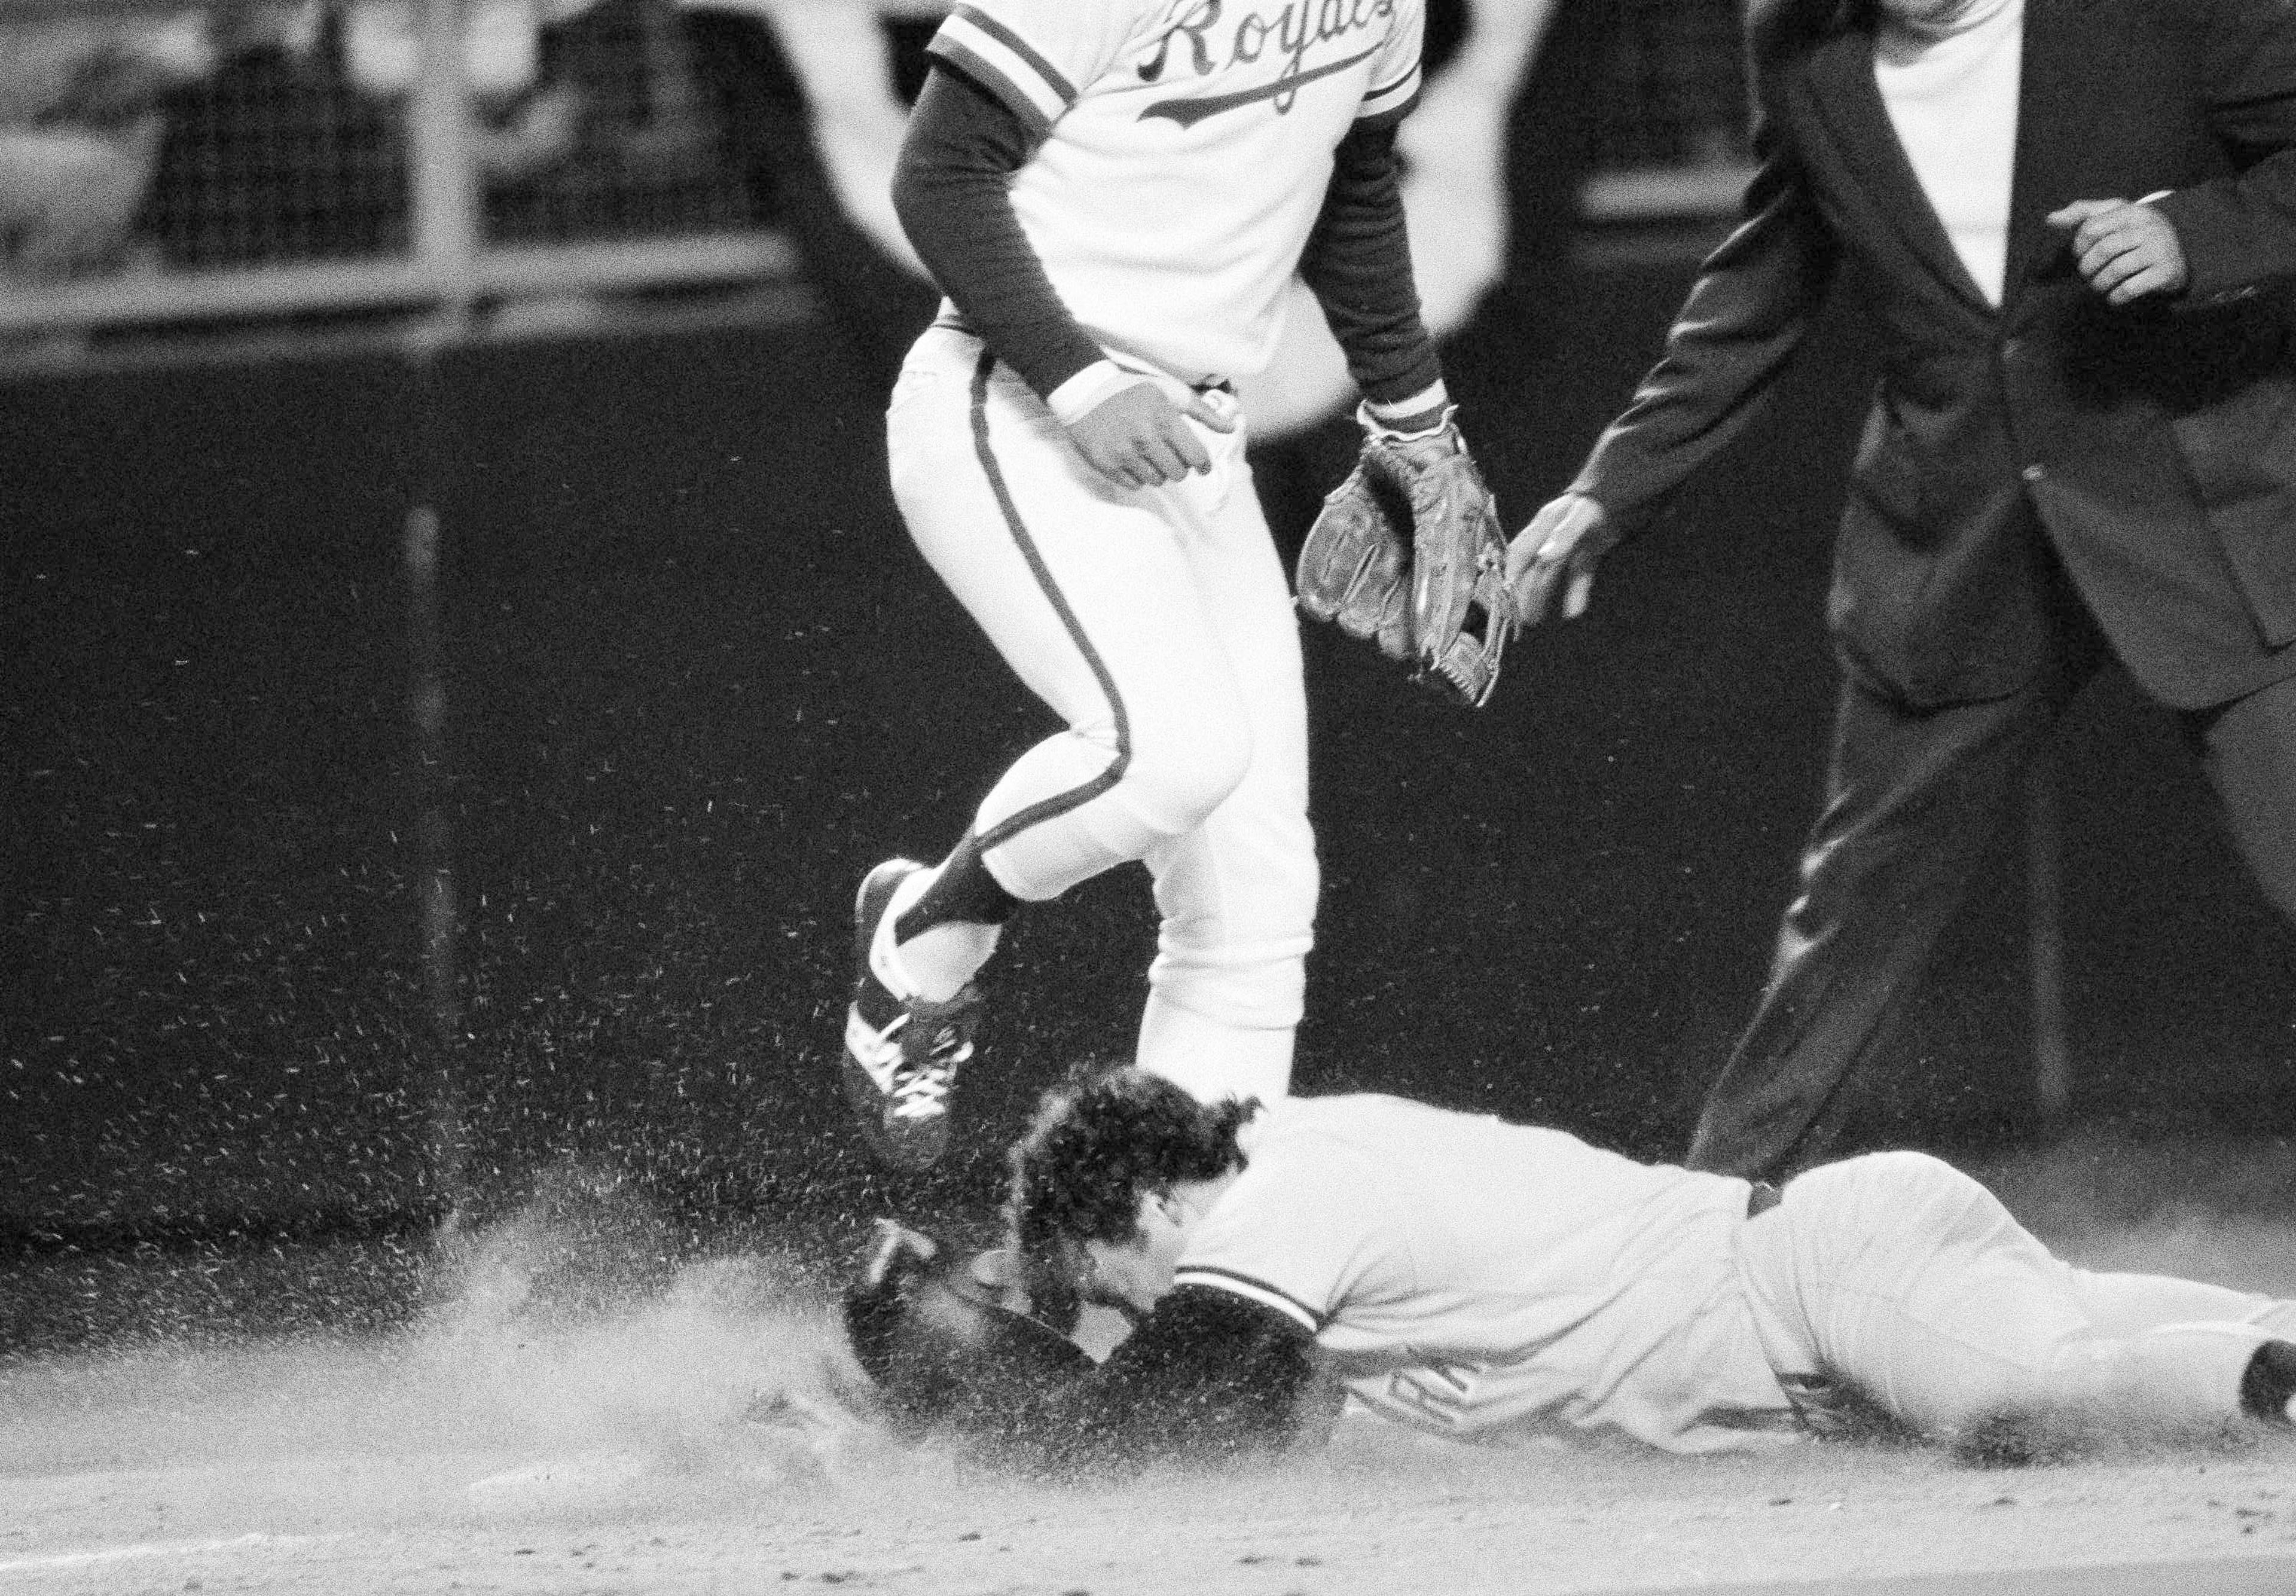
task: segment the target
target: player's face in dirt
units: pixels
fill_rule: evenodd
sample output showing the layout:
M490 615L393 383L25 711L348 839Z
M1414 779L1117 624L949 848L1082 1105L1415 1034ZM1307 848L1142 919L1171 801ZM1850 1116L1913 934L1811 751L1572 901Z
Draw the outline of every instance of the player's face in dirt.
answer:
M1118 1244L1091 1238L1081 1244L1080 1291L1086 1299L1144 1317L1170 1288L1186 1232L1184 1211L1171 1197L1157 1194L1144 1194L1140 1200L1140 1222L1133 1238Z

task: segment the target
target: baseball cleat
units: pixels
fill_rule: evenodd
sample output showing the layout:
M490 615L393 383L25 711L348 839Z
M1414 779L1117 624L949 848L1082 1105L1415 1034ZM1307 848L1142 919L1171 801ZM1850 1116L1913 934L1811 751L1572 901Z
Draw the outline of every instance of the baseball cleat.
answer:
M866 1142L879 1160L890 1167L914 1171L931 1167L947 1148L948 1100L960 1066L971 1057L981 1000L971 983L945 1002L898 991L889 958L893 942L890 906L899 884L923 866L898 858L879 865L865 877L857 894L855 935L855 996L847 1014L841 1081Z

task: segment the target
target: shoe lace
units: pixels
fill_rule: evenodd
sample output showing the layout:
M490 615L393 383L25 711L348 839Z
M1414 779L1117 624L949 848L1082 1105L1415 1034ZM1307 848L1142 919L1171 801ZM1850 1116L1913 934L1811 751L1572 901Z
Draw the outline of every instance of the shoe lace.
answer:
M892 1115L902 1119L925 1117L943 1111L944 1102L953 1085L953 1071L929 1064L912 1067L898 1074L890 1095L893 1098Z
M909 1058L904 1048L899 1061L895 1064L888 1093L892 1100L891 1113L901 1119L927 1117L943 1112L945 1100L954 1087L958 1066L970 1058L974 1049L964 1026L947 1020L934 1022L934 1030L921 1058ZM886 1028L884 1037L888 1043L894 1043L896 1031L909 1024L913 1016L905 1013Z

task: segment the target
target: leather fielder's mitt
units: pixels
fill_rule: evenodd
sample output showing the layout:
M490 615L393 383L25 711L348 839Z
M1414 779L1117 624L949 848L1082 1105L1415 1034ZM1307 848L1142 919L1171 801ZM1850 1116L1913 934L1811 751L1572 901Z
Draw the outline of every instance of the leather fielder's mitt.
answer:
M1424 433L1400 435L1369 425L1356 470L1327 497L1301 551L1294 578L1300 608L1377 646L1389 657L1414 666L1414 679L1474 708L1488 703L1515 617L1505 580L1505 542L1493 498L1447 409L1441 425Z
M862 1276L846 1289L842 1304L849 1343L898 1426L913 1433L943 1429L993 1441L1003 1428L1003 1419L1047 1386L1090 1370L1093 1361L1059 1329L1004 1305L1013 1296L1013 1283L991 1265L1000 1254L963 1258L919 1232L881 1220L878 1246Z

